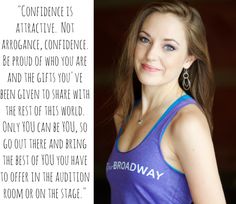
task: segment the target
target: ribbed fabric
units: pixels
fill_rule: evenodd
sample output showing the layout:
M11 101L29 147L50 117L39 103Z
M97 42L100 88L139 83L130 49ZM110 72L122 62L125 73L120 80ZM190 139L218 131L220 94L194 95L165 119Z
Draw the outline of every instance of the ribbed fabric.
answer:
M189 95L184 95L177 99L165 112L155 124L140 144L133 149L127 152L120 152L118 149L118 143L122 130L120 130L106 167L106 172L111 190L111 203L114 204L191 204L192 200L191 196L185 175L177 170L165 161L161 151L160 145L162 137L168 125L179 110L183 107L189 104L197 104Z

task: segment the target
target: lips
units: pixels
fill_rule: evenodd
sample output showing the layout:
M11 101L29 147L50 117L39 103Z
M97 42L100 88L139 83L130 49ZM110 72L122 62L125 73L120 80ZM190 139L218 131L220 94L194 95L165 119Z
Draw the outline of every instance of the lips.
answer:
M141 64L143 69L149 72L157 72L162 70L158 68L147 64Z

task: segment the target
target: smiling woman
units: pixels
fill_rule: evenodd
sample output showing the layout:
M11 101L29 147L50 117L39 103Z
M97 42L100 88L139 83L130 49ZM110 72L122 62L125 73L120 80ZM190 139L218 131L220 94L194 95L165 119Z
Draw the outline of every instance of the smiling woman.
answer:
M107 164L106 170L111 189L111 196L112 204L119 203L125 204L132 203L189 204L193 202L197 204L224 204L225 200L218 172L211 135L212 128L211 111L214 92L213 79L207 45L204 25L198 12L186 3L176 0L165 0L150 4L141 10L131 27L118 68L116 92L117 100L117 108L114 115L114 120L118 135L113 149ZM138 80L138 85L133 83L136 76Z
M184 28L182 23L174 14L168 13L162 14L157 12L147 17L144 23L140 32L135 51L135 70L139 80L143 84L148 84L153 86L168 83L170 88L175 85L172 83L178 84L175 79L177 79L181 72L183 68L189 68L189 67L195 59L193 55L188 55L187 50L187 45Z

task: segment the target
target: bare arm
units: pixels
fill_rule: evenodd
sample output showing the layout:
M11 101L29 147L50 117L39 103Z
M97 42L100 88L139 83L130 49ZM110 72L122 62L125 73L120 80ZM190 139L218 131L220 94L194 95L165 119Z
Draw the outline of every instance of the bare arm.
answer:
M208 124L204 115L198 110L182 113L174 122L171 129L173 136L174 147L177 155L184 170L186 176L193 200L194 204L208 204L212 203L217 204L224 204L226 203L220 179L217 167L213 144L210 133L209 129Z

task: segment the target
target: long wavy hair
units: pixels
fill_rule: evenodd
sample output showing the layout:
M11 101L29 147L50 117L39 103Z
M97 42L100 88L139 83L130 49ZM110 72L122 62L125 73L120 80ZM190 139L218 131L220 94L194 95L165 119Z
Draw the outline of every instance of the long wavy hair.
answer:
M140 97L140 84L136 84L137 78L134 69L134 54L140 30L146 18L154 12L165 13L171 13L177 16L182 22L185 28L187 38L188 50L188 54L195 56L196 59L188 70L190 75L191 87L187 93L193 97L201 106L209 124L211 132L213 128L212 119L212 108L215 88L214 81L208 49L205 29L200 15L198 11L185 2L177 0L163 0L148 5L141 10L130 27L123 51L120 58L116 75L115 92L117 107L115 114L119 114L122 119L126 118L131 112L136 98ZM182 84L183 76L182 78L182 72L179 77L179 85L183 90Z

